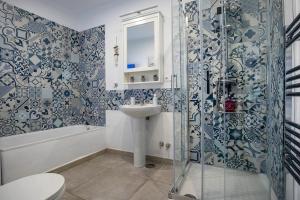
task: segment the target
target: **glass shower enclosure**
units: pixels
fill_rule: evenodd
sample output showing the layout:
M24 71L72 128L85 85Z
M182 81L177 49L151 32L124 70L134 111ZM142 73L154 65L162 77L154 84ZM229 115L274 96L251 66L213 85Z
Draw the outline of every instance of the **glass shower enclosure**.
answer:
M269 14L273 0L172 0L173 38L173 67L172 86L174 98L174 110L173 114L174 126L174 184L169 196L177 200L184 196L189 199L213 200L218 199L238 200L242 199L251 200L266 200L271 198L272 191L270 181L273 161L268 150L270 143L267 124L268 120L268 86L269 50L271 41L269 35L271 18Z

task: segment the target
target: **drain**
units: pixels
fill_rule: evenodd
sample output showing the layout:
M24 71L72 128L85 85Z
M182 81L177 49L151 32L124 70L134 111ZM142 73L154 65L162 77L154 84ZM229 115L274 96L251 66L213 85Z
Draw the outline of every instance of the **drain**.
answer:
M149 163L144 166L147 168L155 168L155 164L151 163Z
M195 200L197 199L194 195L190 194L185 194L184 196L189 198Z

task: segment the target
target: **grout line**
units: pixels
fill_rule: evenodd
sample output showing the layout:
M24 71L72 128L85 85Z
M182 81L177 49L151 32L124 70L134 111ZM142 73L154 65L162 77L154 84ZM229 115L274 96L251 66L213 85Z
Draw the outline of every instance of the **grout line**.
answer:
M137 188L132 194L131 196L130 194L129 200L133 198L132 197L136 194L137 194L138 191L145 185L146 185L146 183L150 180L147 180Z
M84 199L77 195L72 193L72 192L67 191L66 193L68 193L73 196L80 199L81 200L87 200L85 199Z
M105 168L101 171L97 173L95 173L95 175L86 181L81 183L72 189L67 189L68 192L72 192L72 193L80 187L88 183L93 180L99 175L108 170L112 169L113 168L102 167Z

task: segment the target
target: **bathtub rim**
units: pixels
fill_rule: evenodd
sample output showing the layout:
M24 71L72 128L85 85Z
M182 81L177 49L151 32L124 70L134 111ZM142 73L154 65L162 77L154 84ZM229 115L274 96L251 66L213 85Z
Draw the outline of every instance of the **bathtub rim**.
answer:
M104 130L105 132L105 127L97 126L88 126L93 128L89 129L87 129L81 132L77 133L59 136L58 136L51 138L51 137L49 138L36 141L23 144L19 145L15 145L10 147L1 147L0 145L0 153L18 149L34 145L41 144L48 142L55 141L62 139L64 139L80 135L87 134L99 130ZM46 130L28 133L16 135L14 135L15 137L29 135L38 134L42 134L38 132L42 132L44 131L46 132L52 130L56 130L54 129L50 129ZM59 129L63 129L67 127L74 127L78 126L83 128L86 126L84 125L73 125L75 126L70 126L62 127ZM44 134L46 134L45 132ZM10 137L9 135L8 137ZM1 141L1 137L0 139Z

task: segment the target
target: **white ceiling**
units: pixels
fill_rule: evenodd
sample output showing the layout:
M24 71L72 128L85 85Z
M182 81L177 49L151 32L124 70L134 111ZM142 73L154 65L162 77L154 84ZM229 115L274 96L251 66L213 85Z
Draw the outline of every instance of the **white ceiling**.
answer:
M82 16L87 16L91 10L95 11L95 9L102 10L113 6L119 3L124 3L128 0L4 0L11 4L51 20L71 28L75 28L77 23L79 22Z
M115 1L113 0L26 0L36 3L41 3L48 7L49 8L57 9L62 12L71 14L75 17L76 17L75 14L80 14L86 12L88 12L88 10L93 8L95 7L99 7L99 6L103 7L107 6L113 2Z

